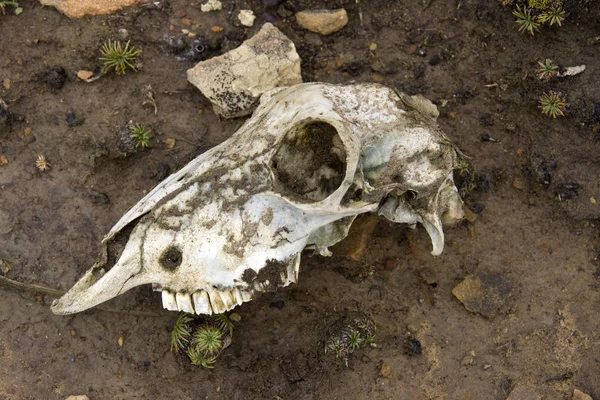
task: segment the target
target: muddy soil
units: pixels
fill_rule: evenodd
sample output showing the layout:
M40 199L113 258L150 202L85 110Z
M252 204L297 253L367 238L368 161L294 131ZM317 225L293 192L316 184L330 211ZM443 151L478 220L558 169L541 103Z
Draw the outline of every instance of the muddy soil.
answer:
M380 220L361 261L304 255L298 284L239 307L233 342L212 370L202 370L169 351L169 333L177 314L161 310L160 295L143 286L87 312L65 317L49 313L52 296L0 286L0 399L63 399L72 394L86 394L92 399L504 399L518 385L529 385L542 399L570 399L575 387L600 399L600 272L599 253L600 149L600 10L597 0L584 7L573 0L567 20L560 29L543 29L533 37L516 31L511 13L493 0L452 0L402 1L376 0L294 1L224 0L224 11L202 14L197 1L170 0L126 10L115 15L72 20L32 0L20 0L24 13L0 15L0 93L13 115L10 129L0 132L0 153L9 163L0 166L0 274L11 279L66 290L94 263L102 238L125 211L168 174L232 135L244 119L220 121L199 91L186 82L186 72L196 61L178 58L164 43L164 37L182 37L185 28L212 44L198 58L220 54L254 34L264 22L272 22L297 44L305 80L337 83L378 82L411 94L421 93L440 106L439 126L471 159L480 184L466 195L471 219L446 231L446 248L440 257L429 256L430 244L424 229L411 230ZM344 311L370 312L377 324L376 347L358 350L346 365L323 351L329 328ZM452 294L452 289L470 273L499 274L513 286L498 309L485 317L468 311ZM77 70L99 71L98 48L108 39L128 39L143 50L138 73L110 74L91 84L76 80ZM301 30L292 18L294 9L346 7L350 23L338 33L323 37ZM129 121L149 125L156 133L150 148L125 157L118 140ZM550 57L561 66L587 65L585 73L545 84L535 78L536 61ZM566 117L553 120L541 114L536 99L549 88L564 92L570 105ZM242 7L254 10L258 17L253 28L241 27L235 16ZM41 173L35 166L37 157L44 154L51 168ZM81 125L66 122L68 112L86 119ZM159 111L145 103L149 84ZM499 141L481 141L483 133Z

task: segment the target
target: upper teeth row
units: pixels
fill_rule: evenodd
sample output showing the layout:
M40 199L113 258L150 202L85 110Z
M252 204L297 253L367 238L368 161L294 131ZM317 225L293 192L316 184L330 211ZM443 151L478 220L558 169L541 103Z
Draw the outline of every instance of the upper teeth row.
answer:
M218 314L226 312L243 303L251 300L255 292L264 292L268 286L268 280L263 283L254 280L251 290L247 290L235 288L224 290L200 290L191 294L182 292L173 293L167 290L162 290L162 299L163 307L168 310L199 314ZM289 266L286 272L281 272L281 278L284 287L297 281L299 271L300 259L299 254L294 261Z

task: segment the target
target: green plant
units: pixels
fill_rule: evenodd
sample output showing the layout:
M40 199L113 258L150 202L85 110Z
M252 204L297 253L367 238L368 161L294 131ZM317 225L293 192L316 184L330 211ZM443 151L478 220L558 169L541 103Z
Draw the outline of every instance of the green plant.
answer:
M111 41L110 39L101 47L100 52L103 57L98 58L104 63L104 66L109 70L113 68L118 75L125 74L127 68L131 68L133 71L137 71L134 64L138 56L142 51L133 46L130 47L130 40L123 47L120 41Z
M350 337L349 346L352 350L359 348L361 344L366 340L361 337L361 336L359 331L352 329L350 333Z
M195 347L188 348L188 355L192 364L197 366L201 366L201 367L210 369L214 368L214 364L217 358L217 355L212 356L208 356L201 350Z
M221 331L226 332L228 332L231 337L233 334L233 330L234 326L232 322L228 317L227 315L223 314L217 314L212 316L212 318L215 322Z
M178 352L182 350L189 342L191 336L190 327L190 323L194 320L194 316L186 313L181 313L178 317L172 332L171 333L171 352Z
M549 0L528 0L528 3L529 7L544 10L548 6Z
M130 125L129 129L131 133L131 137L136 140L136 148L141 147L142 150L150 146L150 141L153 137L152 130L142 124L134 124Z
M539 18L540 22L544 23L548 23L551 27L552 25L557 24L558 26L562 26L562 23L565 19L567 14L565 10L561 7L557 7L550 10L541 14L540 14Z
M564 116L564 112L566 108L567 104L562 93L553 91L549 91L542 94L539 99L540 106L542 113L553 118L560 116Z
M537 16L532 14L531 10L526 7L521 8L520 6L517 6L517 9L513 11L513 15L516 19L516 23L518 26L518 32L528 32L532 35L534 35L534 32L539 29L540 24L539 20Z
M219 352L223 346L222 340L224 333L218 327L211 325L204 325L197 330L194 336L194 348L201 351L206 354L212 356Z
M18 2L14 1L6 0L0 0L0 10L4 16L6 13L6 8L7 6L11 6L15 8L18 8L19 6Z
M558 75L558 66L554 64L551 59L545 59L543 62L539 60L538 65L537 72L539 80L550 80Z

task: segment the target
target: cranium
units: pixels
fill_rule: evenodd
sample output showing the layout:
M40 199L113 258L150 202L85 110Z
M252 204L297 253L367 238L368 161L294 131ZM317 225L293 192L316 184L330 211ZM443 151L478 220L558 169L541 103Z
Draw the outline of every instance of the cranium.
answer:
M200 314L223 313L267 290L297 282L301 251L309 247L324 255L330 254L327 248L344 238L357 214L375 212L395 222L413 225L422 224L432 239L434 256L442 252L444 240L442 222L456 222L462 218L462 203L453 181L452 172L457 159L456 149L435 124L438 109L425 98L398 94L383 86L372 84L344 86L310 83L272 90L264 94L254 114L230 139L201 155L162 182L122 217L103 240L100 258L78 283L52 305L53 312L60 314L80 312L112 298L136 286L149 283L162 292L163 306L168 309Z

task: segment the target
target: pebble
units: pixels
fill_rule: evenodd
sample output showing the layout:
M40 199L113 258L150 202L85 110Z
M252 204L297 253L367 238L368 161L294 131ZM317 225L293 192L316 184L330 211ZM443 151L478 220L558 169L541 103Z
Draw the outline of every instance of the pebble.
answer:
M384 362L381 367L380 371L380 375L385 378L388 378L391 374L391 368L388 364Z
M121 347L123 347L124 343L124 337L122 336L121 335L118 339L118 345Z
M452 293L464 306L468 311L479 314L485 317L490 317L506 308L508 300L512 294L512 283L504 275L497 273L478 272L472 275L468 275L463 281L453 288Z
M9 90L11 87L11 80L8 78L4 78L3 81L3 85L6 90Z
M281 324L278 321L274 320L273 322L273 326L275 329L279 329L281 328Z
M82 80L86 80L91 78L94 74L92 71L84 70L79 70L77 73L77 77Z
M202 12L206 12L217 11L222 9L222 5L221 1L217 0L208 0L208 2L204 4L201 5L201 10Z
M88 396L86 395L72 395L68 397L64 400L90 400Z
M540 397L534 389L526 386L519 385L513 389L509 395L506 400L540 400Z
M229 319L234 322L240 322L242 318L240 314L236 313L232 313L229 315Z
M241 10L238 15L239 20L242 25L248 27L252 27L256 18L252 10Z
M472 350L462 359L461 364L463 366L469 366L474 364L476 354L474 350Z
M25 126L23 133L23 137L27 137L31 135L33 131L31 127L27 126L26 128Z
M519 177L514 177L513 180L512 184L515 189L520 190L524 190L525 188L525 184L523 180Z
M577 389L574 389L572 400L593 400L591 396Z
M8 164L8 160L6 156L7 155L2 154L1 156L0 154L0 166L2 166Z
M168 138L164 140L164 143L168 149L172 149L174 147L176 143L176 139L172 138Z
M369 48L370 51L374 51L377 50L378 46L377 44L373 42L374 43L370 43Z
M296 21L301 27L310 31L318 33L322 35L327 35L341 30L348 22L348 18L346 10L342 8L343 9L329 10L322 10L301 11L296 14Z
M597 205L597 199L596 201L595 197L590 197L590 203L595 205L596 203Z

